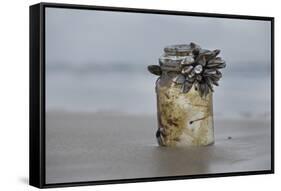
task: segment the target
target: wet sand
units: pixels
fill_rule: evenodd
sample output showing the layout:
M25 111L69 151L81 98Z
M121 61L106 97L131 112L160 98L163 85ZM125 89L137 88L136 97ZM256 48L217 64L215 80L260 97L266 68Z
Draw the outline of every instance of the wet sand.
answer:
M131 116L111 114L79 113L66 113L50 112L46 114L46 183L57 183L87 181L118 179L171 176L201 174L219 173L264 170L269 170L271 165L270 150L270 121L246 120L215 120L215 144L207 147L173 148L164 148L157 145L155 138L155 133L157 125L156 117L142 116Z

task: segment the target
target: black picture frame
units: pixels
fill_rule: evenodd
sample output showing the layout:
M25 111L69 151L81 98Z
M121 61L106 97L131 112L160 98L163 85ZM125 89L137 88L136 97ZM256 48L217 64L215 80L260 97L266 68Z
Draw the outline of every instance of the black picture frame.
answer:
M160 10L112 7L79 5L68 4L46 3L40 3L35 5L30 6L30 87L30 138L29 143L30 147L29 162L29 184L39 188L47 188L73 186L95 185L104 184L127 183L137 182L158 181L182 179L201 178L218 177L267 174L274 173L274 17L268 17L242 15L220 14L176 11ZM229 18L240 19L271 21L271 169L269 170L242 172L234 172L196 175L157 177L149 178L139 178L112 180L92 181L78 182L64 183L46 184L45 179L45 8L48 7L62 8L69 9L92 10L115 11L122 12L147 13L171 15L178 15L202 17Z

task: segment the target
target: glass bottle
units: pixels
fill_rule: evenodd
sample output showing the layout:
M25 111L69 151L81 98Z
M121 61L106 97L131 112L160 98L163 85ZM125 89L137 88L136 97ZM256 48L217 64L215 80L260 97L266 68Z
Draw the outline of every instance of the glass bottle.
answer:
M175 83L175 78L182 72L180 66L184 60L189 59L194 52L195 46L189 45L179 45L175 46L164 48L165 54L160 57L159 61L161 69L161 74L156 83L157 106L158 128L156 135L159 145L164 146L202 146L209 145L214 143L214 133L213 110L212 92L210 91L207 95L203 96L196 90L196 85L192 84L188 92L182 92L182 84Z
M213 93L209 93L205 98L200 97L198 91L195 90L194 85L188 93L182 93L180 86L172 82L173 74L169 74L168 72L164 72L161 76L156 83L157 105L158 125L157 138L160 145L165 146L183 146L194 145L198 146L203 145L208 145L214 143L213 109L212 94Z

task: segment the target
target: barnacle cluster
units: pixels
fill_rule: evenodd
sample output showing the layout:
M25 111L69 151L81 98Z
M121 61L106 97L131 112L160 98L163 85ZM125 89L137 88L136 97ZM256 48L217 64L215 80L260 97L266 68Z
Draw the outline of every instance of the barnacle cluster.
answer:
M177 75L172 79L174 83L181 85L182 92L185 93L189 92L193 85L195 86L195 90L198 91L200 96L202 97L206 96L210 92L214 92L213 85L218 86L218 82L222 76L222 72L218 71L226 66L225 61L221 57L217 57L220 52L221 51L217 49L212 51L204 49L194 43L190 43L189 45L177 45L164 48L165 53L159 60L160 65L152 65L148 66L148 70L153 74L157 75L161 75L163 71L170 71L177 72ZM190 51L185 51L184 46L188 47ZM176 55L172 55L168 53L172 52ZM166 58L169 57L169 59Z

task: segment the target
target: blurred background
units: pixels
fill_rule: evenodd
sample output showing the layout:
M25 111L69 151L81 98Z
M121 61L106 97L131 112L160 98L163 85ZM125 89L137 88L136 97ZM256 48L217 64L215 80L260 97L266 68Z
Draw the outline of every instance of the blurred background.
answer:
M227 67L222 70L223 77L220 81L220 87L215 87L214 100L214 114L216 119L239 119L243 118L250 119L270 119L270 65L271 39L270 22L262 21L183 16L112 12L48 8L46 12L46 106L47 112L53 111L115 113L121 113L135 115L156 115L156 98L154 87L157 77L147 72L147 65L158 64L158 58L162 55L164 46L194 42L206 49L221 49L221 57L227 62Z

